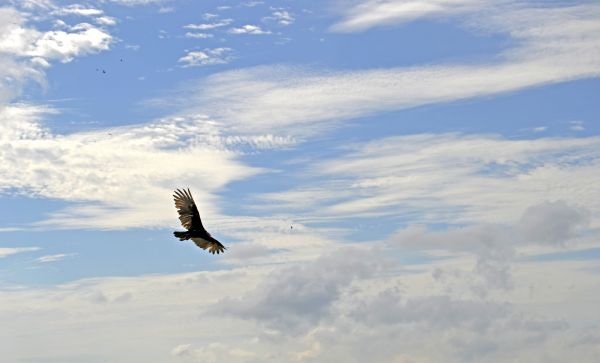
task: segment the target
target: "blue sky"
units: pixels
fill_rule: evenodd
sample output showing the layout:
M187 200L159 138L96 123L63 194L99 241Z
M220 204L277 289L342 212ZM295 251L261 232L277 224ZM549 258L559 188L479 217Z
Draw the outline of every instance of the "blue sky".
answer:
M0 355L9 362L418 362L599 361L600 285L600 81L600 6L593 1L381 0L272 1L110 0L0 0L0 325ZM174 188L190 187L208 230L229 248L224 255L214 256L171 235L181 229L171 196Z

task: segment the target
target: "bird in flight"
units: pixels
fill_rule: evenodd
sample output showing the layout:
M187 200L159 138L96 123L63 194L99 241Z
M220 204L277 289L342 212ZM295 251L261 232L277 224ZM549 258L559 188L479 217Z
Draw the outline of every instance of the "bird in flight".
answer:
M174 235L182 241L191 239L197 246L205 250L207 249L212 254L225 252L223 251L227 248L209 234L202 225L201 218L190 191L189 188L187 190L183 189L184 190L177 189L173 195L176 207L179 214L180 223L188 230L183 232L175 231Z

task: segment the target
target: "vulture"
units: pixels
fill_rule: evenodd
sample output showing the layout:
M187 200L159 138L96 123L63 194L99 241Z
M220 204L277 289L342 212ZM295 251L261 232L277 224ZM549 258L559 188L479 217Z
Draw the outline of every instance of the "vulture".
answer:
M189 188L187 190L183 189L184 190L177 189L173 195L176 208L178 212L180 221L183 227L188 230L183 232L177 231L174 232L174 236L178 238L182 241L191 239L197 246L205 250L207 249L212 254L225 252L226 247L210 235L210 233L205 230L201 221L200 215L194 201Z

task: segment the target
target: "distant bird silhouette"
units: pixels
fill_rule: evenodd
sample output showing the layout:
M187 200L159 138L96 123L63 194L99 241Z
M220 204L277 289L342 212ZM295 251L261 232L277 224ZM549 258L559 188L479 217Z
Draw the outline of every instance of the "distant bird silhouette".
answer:
M205 250L207 249L212 254L225 252L223 251L227 248L209 234L202 225L201 218L190 191L188 187L187 191L178 189L174 193L173 198L174 196L175 205L179 214L180 223L188 230L184 232L175 231L174 235L182 241L191 239L197 246Z

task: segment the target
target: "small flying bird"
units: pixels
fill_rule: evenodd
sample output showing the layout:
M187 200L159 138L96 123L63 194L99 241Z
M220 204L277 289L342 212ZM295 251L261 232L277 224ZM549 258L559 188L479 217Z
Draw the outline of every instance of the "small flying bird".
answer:
M223 251L227 248L209 234L202 225L200 215L189 189L184 190L177 189L173 195L176 207L179 214L180 223L188 230L184 232L176 231L173 234L182 241L191 239L197 246L205 250L207 249L212 254L225 252Z

